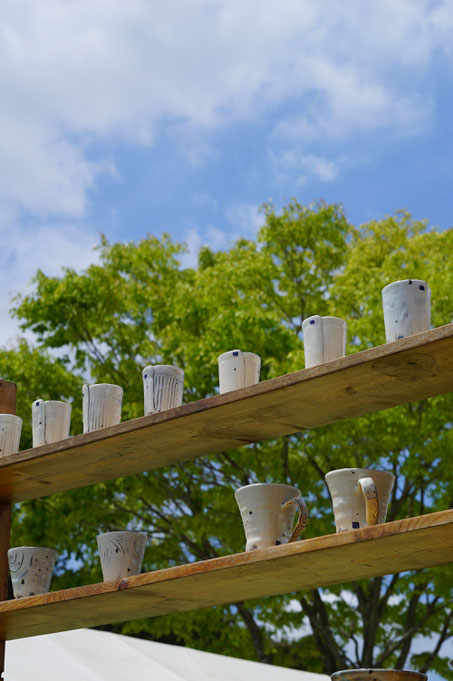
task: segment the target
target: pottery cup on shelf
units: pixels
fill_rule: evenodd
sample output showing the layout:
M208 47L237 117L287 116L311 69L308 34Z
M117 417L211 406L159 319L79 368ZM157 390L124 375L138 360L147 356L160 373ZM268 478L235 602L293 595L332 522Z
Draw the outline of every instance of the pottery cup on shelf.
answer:
M4 456L13 453L18 452L19 448L22 425L22 419L16 415L10 414L0 414L0 456Z
M97 540L103 577L104 581L116 580L139 574L140 573L145 551L147 539L147 534L137 531L121 530L101 534L97 536Z
M219 378L219 390L220 394L246 387L259 383L260 375L261 359L259 355L251 352L243 352L240 350L236 349L222 353L218 358Z
M246 551L269 547L295 541L301 534L308 522L308 510L299 490L291 485L275 483L257 483L240 487L234 494L239 507L246 537ZM299 510L299 519L294 527L295 510Z
M387 471L359 468L346 468L329 472L325 478L331 497L337 533L373 525L385 522L389 501L395 478L393 474Z
M59 441L68 438L69 434L71 419L71 405L62 401L37 399L32 403L32 423L33 447L35 447Z
M406 279L388 284L382 290L383 309L386 341L389 343L430 329L430 307L431 291L426 281L415 279Z
M318 315L314 315L304 320L302 325L305 361L305 368L312 367L345 356L346 349L347 329L347 324L343 319L335 317L329 316L322 317Z
M42 547L16 547L8 550L8 560L14 596L16 598L20 598L40 594L47 593L49 590L57 557L57 553L54 549Z
M123 390L120 386L112 384L94 384L90 385L84 385L82 390L83 398L83 432L85 433L93 431L120 423L122 403Z
M157 413L174 407L181 406L183 400L184 372L181 368L171 365L151 365L144 368L142 374L144 390L144 411L145 415Z
M332 681L427 681L427 675L421 673L408 670L369 668L364 669L355 669L338 671L334 673L330 677Z

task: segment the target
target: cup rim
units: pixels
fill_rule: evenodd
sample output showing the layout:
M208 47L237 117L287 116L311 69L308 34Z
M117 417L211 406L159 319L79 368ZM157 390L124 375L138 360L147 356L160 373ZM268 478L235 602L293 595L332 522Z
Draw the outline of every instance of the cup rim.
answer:
M121 534L138 535L145 537L145 539L148 539L148 535L144 532L140 531L130 530L124 529L126 530L116 530L108 532L98 534L96 538L99 539L99 538L108 536Z
M326 480L336 474L341 473L345 473L353 471L360 474L363 473L368 474L369 477L372 477L372 473L373 474L389 476L395 481L396 477L392 472L379 469L366 468L352 467L349 468L336 469L328 472L325 476L325 480Z
M407 278L402 280L398 280L391 282L382 288L382 294L390 288L395 287L402 284L409 284L409 282L419 285L422 284L426 286L426 290L430 290L430 288L427 282L428 281L417 279Z
M277 487L289 489L296 491L298 495L302 497L300 490L293 485L285 483L265 483L260 482L256 483L252 483L247 485L242 486L235 490L235 495L243 490L252 488L253 487Z
M426 681L428 677L426 674L412 670L398 669L389 669L377 668L371 667L373 668L364 668L340 670L333 673L330 678L334 681L339 681L347 675L353 677L359 677L363 675L370 675L371 671L374 674L382 674L388 676L386 678L403 673L406 674L413 675L414 681L417 679Z
M330 315L323 316L319 315L313 315L303 320L302 327L307 323L314 319L321 319L334 320L339 321L345 324L346 324L346 320L343 320L345 319Z
M49 547L37 546L20 546L16 547L10 547L10 549L8 549L8 556L12 551L23 550L25 549L30 550L37 550L37 549L49 552L50 553L54 553L56 557L58 555L58 551L55 549Z
M32 407L36 405L37 403L41 402L45 404L60 404L71 407L72 405L69 403L62 400L45 400L41 398L37 398L32 404Z
M222 361L222 360L230 357L232 352L238 352L242 354L240 355L252 357L251 356L255 357L260 360L261 360L261 356L256 353L249 351L243 351L237 348L221 353L217 358L218 362Z
M110 387L119 388L123 392L123 388L117 384L103 383L95 383L93 384L83 384L84 389L85 387L89 388L102 386L103 387Z
M1 413L0 414L0 418L6 416L13 419L13 420L18 421L22 424L23 423L23 419L19 416L15 414Z
M184 370L176 365L157 364L155 365L147 365L142 371L142 376L144 379L145 372L151 372L151 370L157 370L155 369L161 370L162 375L168 374L172 374L176 378L180 380L184 380Z

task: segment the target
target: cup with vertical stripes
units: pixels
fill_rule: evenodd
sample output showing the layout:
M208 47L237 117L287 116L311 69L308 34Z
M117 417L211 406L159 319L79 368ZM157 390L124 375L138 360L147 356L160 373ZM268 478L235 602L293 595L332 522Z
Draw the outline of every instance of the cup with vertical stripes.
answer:
M71 420L71 405L62 401L37 399L32 405L32 423L33 447L60 441L69 437L69 433Z
M142 373L144 392L144 411L145 415L153 414L182 405L183 398L184 376L184 372L181 368L171 365L149 365L143 369Z
M0 414L0 456L4 456L18 451L19 447L22 425L22 419L16 415L10 414Z
M121 415L123 391L122 387L112 384L94 384L83 386L83 433L90 432L120 423Z

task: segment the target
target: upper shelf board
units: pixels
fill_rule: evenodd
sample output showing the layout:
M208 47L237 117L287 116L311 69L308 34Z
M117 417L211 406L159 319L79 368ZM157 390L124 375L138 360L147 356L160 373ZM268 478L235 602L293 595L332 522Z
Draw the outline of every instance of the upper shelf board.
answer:
M334 361L265 381L254 386L190 403L158 414L142 417L91 433L83 434L49 445L27 450L0 458L0 502L18 502L145 471L252 443L324 425L453 391L453 323L393 343L365 350Z
M453 561L453 509L332 535L323 536L266 549L232 555L151 572L121 580L95 584L0 603L0 638L6 640L161 615L326 586L410 570L442 565Z

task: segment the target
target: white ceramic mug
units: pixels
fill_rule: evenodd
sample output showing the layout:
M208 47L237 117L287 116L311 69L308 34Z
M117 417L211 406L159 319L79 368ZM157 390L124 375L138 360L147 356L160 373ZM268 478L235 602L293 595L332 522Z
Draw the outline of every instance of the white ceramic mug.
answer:
M360 528L385 522L389 501L395 478L393 474L385 471L360 468L346 468L329 472L325 477L326 482L331 496L337 533Z
M68 438L69 434L71 419L71 405L62 401L50 400L46 401L39 399L32 403L32 421L33 447L35 447L59 441Z
M103 577L104 581L116 580L138 574L140 573L146 546L147 539L147 535L141 532L135 531L123 530L104 533L97 536L97 540Z
M174 407L181 406L183 400L184 372L181 368L171 365L151 365L144 368L142 374L144 390L144 411L145 415L157 413Z
M275 483L256 483L239 488L234 494L239 507L246 537L246 551L249 551L282 544L294 541L300 536L308 521L308 510L299 490L291 485ZM299 516L297 524L293 528L295 513L299 508Z
M91 385L84 385L82 390L83 398L83 432L85 433L93 431L120 423L122 403L123 390L120 386L112 384L95 384Z
M18 452L19 448L22 425L22 419L16 415L10 414L0 414L0 456L4 456L13 453Z
M49 592L50 586L57 557L57 553L54 549L42 547L16 547L8 550L8 560L14 596L16 598L20 598Z
M386 341L389 343L430 329L430 307L431 291L426 281L414 279L406 279L388 284L382 289L383 309Z
M304 320L302 325L305 360L305 368L315 366L345 356L347 335L347 325L345 320L336 317L328 316L322 317L318 315L314 315Z
M220 394L246 387L259 383L260 375L261 359L259 355L251 352L245 352L235 349L221 354L218 358Z

